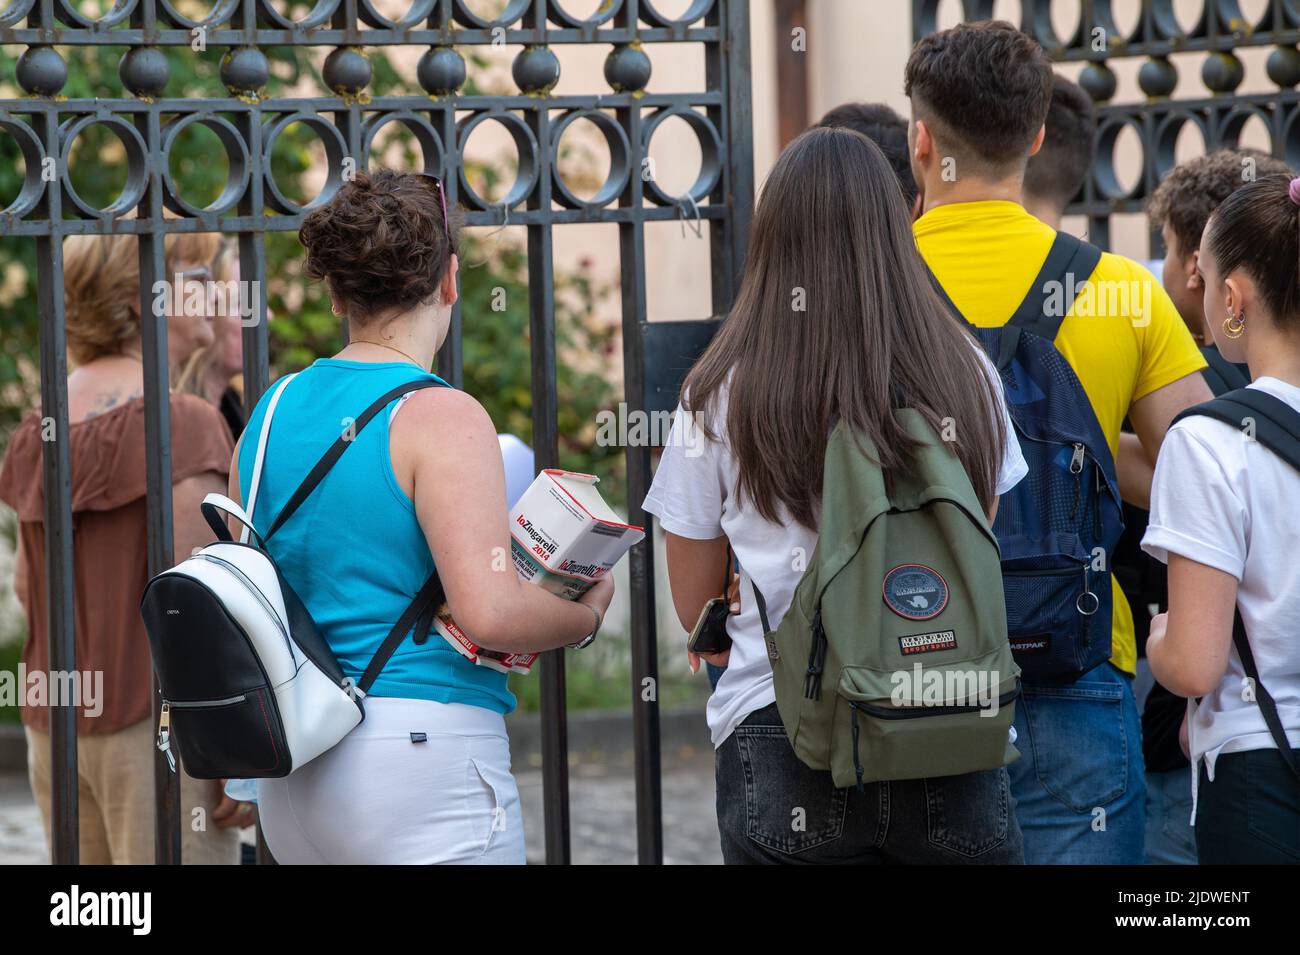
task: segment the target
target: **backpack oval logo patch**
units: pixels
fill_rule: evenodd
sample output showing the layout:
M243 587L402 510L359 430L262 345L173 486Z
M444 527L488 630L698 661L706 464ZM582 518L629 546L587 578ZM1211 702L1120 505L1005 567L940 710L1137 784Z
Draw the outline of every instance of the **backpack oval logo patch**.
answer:
M882 588L884 601L893 612L908 620L923 621L937 616L947 605L949 593L947 585L942 576L933 568L918 564L903 564L895 567L886 573Z

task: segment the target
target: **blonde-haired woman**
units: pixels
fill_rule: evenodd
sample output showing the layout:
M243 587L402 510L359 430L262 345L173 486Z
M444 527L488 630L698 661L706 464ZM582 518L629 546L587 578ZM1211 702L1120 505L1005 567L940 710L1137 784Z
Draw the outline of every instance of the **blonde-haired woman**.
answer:
M175 390L204 398L218 407L234 439L238 440L247 422L241 389L235 386L234 381L242 372L243 352L242 340L243 310L254 302L242 289L239 258L235 244L229 239L224 239L211 265L215 284L209 300L212 304L214 339L209 345L194 352L177 377ZM267 319L272 317L268 308Z
M93 679L84 682L77 713L80 862L150 864L154 859L152 670L137 601L147 579L145 449L138 245L134 235L70 237L64 247L66 331L72 370L68 379L75 591L76 668ZM22 656L28 672L49 670L42 472L42 420L35 410L13 432L0 471L0 498L16 510L20 523L15 587L28 616L30 636ZM195 396L173 395L171 405L174 552L183 555L210 538L197 507L205 494L225 488L233 442L216 408ZM187 862L237 862L237 829L219 824L241 818L224 801L217 782L182 778L183 854ZM166 309L169 367L175 369L213 340L212 316L173 307L186 300L184 288L155 300ZM21 708L28 740L29 777L49 835L50 828L51 760L48 701ZM173 235L164 242L168 290L176 283L206 282L219 241L214 234Z

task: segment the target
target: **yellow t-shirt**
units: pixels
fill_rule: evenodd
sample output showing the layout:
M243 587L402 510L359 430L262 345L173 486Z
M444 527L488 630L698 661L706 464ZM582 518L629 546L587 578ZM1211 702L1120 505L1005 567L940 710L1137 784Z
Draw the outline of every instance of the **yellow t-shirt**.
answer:
M1071 289L1062 289L1064 299L1074 300L1054 343L1080 379L1114 456L1122 424L1135 400L1207 366L1190 334L1158 280L1142 266L1126 258L1106 253L1076 299ZM936 206L915 223L914 232L921 253L955 305L969 322L982 328L1003 326L1029 291L1056 234L1018 204L1006 201L980 201ZM1135 673L1136 649L1132 613L1113 575L1113 664L1128 673Z

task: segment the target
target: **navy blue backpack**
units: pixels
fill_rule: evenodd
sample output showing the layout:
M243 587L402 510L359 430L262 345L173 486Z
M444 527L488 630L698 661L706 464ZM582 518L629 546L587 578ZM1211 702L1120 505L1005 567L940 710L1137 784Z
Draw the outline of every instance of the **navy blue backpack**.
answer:
M999 371L1015 432L1029 469L1026 478L1001 499L993 530L999 542L1010 643L1026 683L1069 683L1105 661L1112 655L1112 591L1110 561L1123 529L1122 509L1112 453L1087 396L1073 369L1053 343L1078 289L1083 287L1100 260L1101 250L1072 236L1059 232L1030 291L1004 327L971 329ZM955 316L965 321L936 280L936 286Z

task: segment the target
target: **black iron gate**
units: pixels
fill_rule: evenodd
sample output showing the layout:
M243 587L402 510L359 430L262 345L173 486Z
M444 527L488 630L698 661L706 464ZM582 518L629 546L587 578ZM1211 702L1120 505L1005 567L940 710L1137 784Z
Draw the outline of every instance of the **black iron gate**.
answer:
M626 397L630 411L662 403L683 363L711 322L661 329L646 323L645 223L691 215L710 224L713 312L725 314L738 281L753 194L747 0L695 0L675 19L659 11L665 0L607 0L586 20L569 14L565 0L509 0L494 20L475 13L473 0L415 0L402 18L388 18L368 0L319 0L302 19L289 20L271 0L216 0L205 20L190 20L169 0L120 0L97 21L82 15L74 0L11 0L0 12L0 43L25 48L13 78L26 96L0 101L0 131L16 140L27 170L20 195L0 215L0 235L30 237L37 246L42 412L59 436L68 433L62 241L68 235L127 233L139 236L148 483L148 565L153 574L172 564L167 325L151 308L155 280L165 279L163 236L183 231L237 234L243 280L265 286L264 238L267 231L297 230L303 211L331 197L351 168L364 167L379 128L395 122L407 127L422 149L424 169L444 176L450 198L466 208L468 224L526 226L531 333L533 443L538 469L557 465L555 307L553 297L553 229L573 222L618 224ZM657 694L642 689L657 679L652 542L649 537L631 553L633 679L639 861L662 861ZM75 671L70 465L66 441L45 442L44 472L51 670ZM541 661L546 860L570 860L564 659L555 651ZM115 133L127 155L127 186L110 208L97 210L78 197L66 165L71 146L82 130L97 123ZM182 198L169 172L169 151L182 129L197 122L216 134L226 151L230 172L220 197L199 209ZM77 862L76 722L70 704L52 711L54 863ZM304 207L281 194L269 169L274 140L295 121L313 130L323 143L329 166L322 194ZM500 203L478 196L464 174L461 152L472 129L487 120L503 125L519 150L518 176ZM611 169L603 187L588 201L573 195L556 169L559 135L577 118L590 118L608 143ZM650 139L663 120L680 116L698 136L703 167L686 196L666 195L647 162ZM207 45L226 50L220 76L230 95L217 99L169 98L166 47L190 47L201 32ZM57 47L123 47L121 99L60 99L69 70ZM326 96L261 99L270 70L264 47L329 48L322 72ZM645 45L695 43L704 49L706 84L698 93L655 94ZM364 92L372 77L364 47L424 47L417 78L426 95L369 98ZM456 47L522 46L513 64L517 96L463 95L467 64ZM550 96L561 66L553 48L569 44L607 44L606 88L588 95ZM156 753L157 861L180 862L179 786ZM266 301L258 300L256 320L244 329L244 381L250 406L268 388ZM650 448L627 448L629 519L638 524L650 474ZM460 314L440 358L440 372L461 383Z
M1105 249L1110 247L1110 219L1113 214L1142 213L1157 184L1175 165L1175 146L1188 123L1198 129L1207 151L1236 146L1252 116L1269 132L1271 153L1300 169L1300 58L1300 0L1079 0L1069 5L1058 0L1021 0L1021 29L1039 41L1056 62L1085 62L1079 81L1098 107L1098 154L1093 173L1067 213L1087 216L1089 240ZM1237 94L1246 74L1238 49L1272 47L1264 69L1276 91L1256 94ZM1146 101L1113 104L1118 82L1110 61L1143 59L1137 79ZM1126 186L1116 154L1124 129L1132 129L1141 154L1139 174ZM913 35L918 38L936 29L941 0L913 0ZM1185 100L1173 99L1180 76L1179 66L1197 67L1206 95ZM995 13L995 0L960 0L963 20L989 19ZM1077 21L1064 26L1060 14L1066 8L1079 11ZM1159 233L1150 235L1150 254L1163 253ZM1201 57L1170 59L1186 52Z

